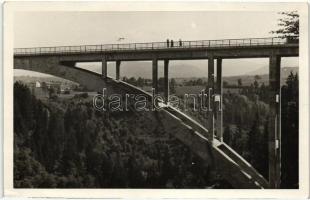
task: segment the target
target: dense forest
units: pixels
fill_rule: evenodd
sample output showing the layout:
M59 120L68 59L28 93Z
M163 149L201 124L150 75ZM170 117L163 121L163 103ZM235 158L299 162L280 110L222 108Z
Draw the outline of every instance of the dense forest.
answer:
M148 112L136 114L132 111L126 112L99 112L93 109L92 102L88 100L87 95L77 95L71 99L52 98L47 101L35 99L28 87L17 81L14 85L14 187L21 188L78 188L82 187L97 188L230 188L231 186L219 178L215 179L197 156L193 155L188 148L160 128ZM224 116L224 141L246 159L261 173L268 178L268 146L267 142L268 132L268 86L260 85L255 80L251 86L242 86L242 81L238 81L238 85L241 89L236 92L227 92L223 94ZM298 144L298 75L291 73L281 89L282 145L282 188L298 188ZM203 123L207 120L205 114L188 110L187 112Z
M268 87L263 84L259 85L256 80L250 87L244 87L240 84L237 85L242 89L235 93L227 92L223 97L223 104L224 114L223 118L224 128L224 141L234 149L254 166L264 177L268 178L268 115L269 111L268 96ZM287 78L286 82L281 88L281 159L282 173L281 188L298 188L298 141L299 137L298 130L298 75L291 73Z
M223 119L224 129L223 136L226 143L234 149L244 158L252 164L264 177L268 178L268 117L269 113L268 92L269 88L263 84L259 85L256 80L248 87L242 86L241 81L238 81L240 90L236 92L230 92L229 90L223 94Z
M44 102L35 98L27 87L17 81L14 85L14 187L19 188L208 188L231 188L229 184L216 175L216 178L198 157L192 154L189 149L174 138L163 131L156 123L148 112L137 114L133 112L99 112L94 110L90 101L83 101L83 96L77 96L68 101L54 98Z
M282 173L282 177L281 188L298 188L299 178L298 179L299 171L299 167L298 163L299 159L299 89L298 84L299 86L298 76L291 73L288 77L285 85L281 89L281 137L281 144L282 150L281 155Z
M224 142L230 146L257 169L264 177L268 179L268 161L268 139L269 93L269 86L258 82L259 77L255 76L251 85L242 85L242 79L238 79L234 85L230 85L227 83L222 87L226 89L223 93L223 132ZM286 188L298 188L298 158L298 124L298 75L291 72L287 78L285 83L281 88L281 140L282 150L281 154L282 164L282 183L281 187ZM186 113L193 118L205 126L208 117L204 111L193 111L193 101L186 101L190 105L184 110L183 99L183 94L179 94L178 97L182 100L179 109ZM199 105L200 102L195 103Z

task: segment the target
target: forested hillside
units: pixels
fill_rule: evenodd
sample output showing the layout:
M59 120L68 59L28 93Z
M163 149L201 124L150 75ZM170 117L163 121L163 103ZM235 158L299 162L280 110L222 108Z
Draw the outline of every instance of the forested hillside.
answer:
M150 112L99 112L94 110L92 103L86 95L78 95L70 99L53 98L43 102L35 98L27 87L17 81L14 85L14 187L21 188L144 188L231 188L221 177L215 176L208 167L185 146L164 131ZM250 87L244 87L236 93L225 93L223 97L224 121L224 141L246 159L268 179L268 146L267 142L268 132L268 114L269 110L267 93L268 86L254 84ZM298 76L291 73L281 91L282 133L282 188L298 188ZM203 123L205 119L203 113L186 111Z
M250 162L262 175L268 179L268 164L269 160L268 153L268 116L269 112L268 93L269 87L263 84L259 85L256 81L250 87L244 88L235 93L229 92L223 95L223 105L224 141L235 150L244 158ZM291 72L287 78L285 83L281 88L281 172L282 176L281 185L282 188L298 188L298 142L299 138L298 117L299 110L298 75Z
M288 77L285 85L281 89L281 134L281 144L282 150L281 154L282 168L282 177L281 188L298 188L299 186L299 138L299 86L298 75L291 73Z
M76 97L70 100L54 99L44 103L32 96L29 89L18 81L14 86L14 187L19 188L122 188L204 188L208 187L219 188L230 188L229 184L213 175L200 159L191 153L189 149L171 136L164 132L150 116L150 112L136 114L132 112L98 112L93 109L92 102L80 101L82 97Z
M223 132L224 142L236 151L251 164L267 179L269 171L268 142L269 128L269 86L259 82L258 78L252 79L250 84L244 86L243 79L239 79L232 85L227 84L223 86ZM298 131L298 75L292 71L287 76L281 78L285 80L281 87L281 144L282 150L281 154L282 164L282 188L298 188L298 142L299 136ZM205 126L207 119L207 115L203 112L193 110L193 101L187 101L189 109L184 110L182 103L179 109L187 114ZM200 83L199 85L190 86L176 87L176 95L182 100L184 93L192 93L197 94L206 86Z

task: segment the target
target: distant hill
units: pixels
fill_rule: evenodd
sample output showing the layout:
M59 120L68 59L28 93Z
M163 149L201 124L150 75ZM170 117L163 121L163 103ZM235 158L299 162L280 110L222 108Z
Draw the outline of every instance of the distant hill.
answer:
M261 85L261 83L268 84L269 80L269 74L262 74L258 73L261 72L265 70L266 69L260 69L249 73L246 75L237 76L233 76L223 77L223 81L225 81L230 85L237 85L238 79L241 79L243 85L249 85L254 82L255 78L255 74L259 76L259 79L257 80ZM281 70L281 84L284 84L287 78L292 71L295 75L297 73L298 75L298 67L282 67Z
M204 68L204 63L199 63L195 64L175 62L170 64L169 71L170 78L205 78L208 76L207 71L207 64ZM140 62L123 62L121 65L121 76L133 77L137 78L140 77L152 79L152 63L150 62L142 61ZM264 75L268 74L268 66L264 66L252 71L243 73L241 71L240 74L235 76ZM100 63L83 63L79 67L93 71L97 73L101 73L101 67ZM283 76L287 76L291 70L295 73L298 72L298 67L281 67ZM225 74L236 74L236 67L238 67L237 63L233 63L230 67L225 67ZM115 77L115 63L108 63L108 73L110 77ZM158 69L159 77L163 76L163 63L159 61L159 67ZM251 64L249 63L240 63L240 70L247 68L245 64Z
M249 72L243 75L261 75L268 74L269 72L269 66L266 66L262 67L256 70ZM288 76L291 70L294 73L298 72L298 66L294 66L296 67L281 67L281 74L284 76Z
M178 64L174 63L173 67L169 67L169 74L171 74L169 78L174 78L179 85L186 81L193 80L200 78L204 81L207 81L207 73L200 67L186 63L185 64L179 63ZM133 77L137 78L140 77L152 79L152 66L151 62L124 62L121 66L121 76ZM268 65L247 73L243 75L233 76L224 76L222 81L226 81L229 85L236 85L238 80L238 79L242 79L243 85L249 85L255 81L254 76L258 74L260 78L257 82L268 84L269 79L268 70ZM25 82L34 81L44 81L71 82L64 79L52 76L50 77L24 76L15 76L13 80L21 80ZM287 77L292 70L293 74L298 73L298 67L281 67L281 82L284 83ZM90 64L89 63L85 64L81 64L79 67L93 71L97 73L101 73L101 67L100 63L94 63ZM108 68L108 73L110 77L115 77L115 64L109 63ZM163 70L162 61L159 64L159 77L163 77Z
M261 67L258 69L245 73L244 75L262 75L270 73L268 72L269 70L269 66L267 65L262 67Z
M263 83L266 85L269 84L269 76L268 71L267 69L267 73L262 74L259 72L263 72L266 70L264 69L259 69L252 72L248 73L244 75L236 76L225 76L223 77L223 81L225 81L230 85L237 85L238 81L238 79L241 79L243 85L249 85L253 83L255 79L255 77L257 74L259 79L257 80L260 84ZM297 73L298 75L298 67L282 67L281 70L281 81L282 85L286 80L290 73L292 72L295 74ZM174 78L178 84L182 84L184 82L192 80L196 80L199 78L201 78L204 82L208 81L206 77L191 77L187 78L183 77L185 78Z
M152 79L152 63L150 62L140 61L142 62L123 62L121 65L121 77L125 76L128 77L133 77L137 78L140 77ZM193 65L187 64L189 63L184 64L180 63L181 64L175 64L170 66L169 71L170 77L190 77L188 76L195 77L200 77L204 75L207 77L207 72L203 70L201 66L200 67ZM87 63L83 64L79 64L79 67L93 71L97 73L101 73L101 65L98 63L93 63L91 64ZM112 77L115 77L115 64L113 63L108 63L108 75ZM164 74L163 63L159 62L158 73L160 78Z

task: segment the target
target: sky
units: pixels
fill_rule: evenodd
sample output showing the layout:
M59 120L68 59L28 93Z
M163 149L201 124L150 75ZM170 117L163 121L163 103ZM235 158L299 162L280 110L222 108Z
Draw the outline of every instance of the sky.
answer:
M278 29L277 20L281 17L277 12L219 11L193 11L189 12L179 11L169 11L163 12L159 11L143 12L145 11L95 12L65 12L17 12L14 19L14 48L74 45L99 44L124 43L145 42L159 42L166 41L167 38L175 40L198 40L221 39L240 38L269 37L273 36L270 31ZM225 62L223 68L223 75L237 75L249 71L254 71L266 66L266 59L241 59ZM282 66L298 66L298 58L283 59ZM203 60L199 63L195 62L196 65L207 72L207 68ZM22 70L14 74L28 74ZM116 41L121 37L125 38L122 42ZM239 67L229 67L231 65Z

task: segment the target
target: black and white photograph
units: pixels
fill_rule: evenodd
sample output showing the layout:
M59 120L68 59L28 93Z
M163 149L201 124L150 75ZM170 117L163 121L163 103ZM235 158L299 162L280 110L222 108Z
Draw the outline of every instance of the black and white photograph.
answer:
M308 94L308 60L306 53L308 14L306 3L272 3L258 4L256 8L235 4L229 10L224 3L217 3L213 10L201 2L206 9L186 9L186 3L172 3L182 8L173 10L171 4L159 3L162 9L124 9L124 4L118 9L117 5L122 3L115 3L114 9L96 9L94 2L87 4L89 8L64 9L51 3L51 9L47 9L49 2L36 2L31 10L31 3L7 3L7 15L10 20L10 36L7 60L11 75L3 83L10 91L4 90L4 95L10 94L9 116L4 123L5 156L9 157L8 175L11 189L16 192L31 189L108 189L176 189L200 189L190 191L221 191L217 189L255 189L266 192L270 189L297 191L304 190L308 183L309 173L303 171L308 164L308 123L308 104L300 104L300 99ZM40 10L37 5L46 8Z

